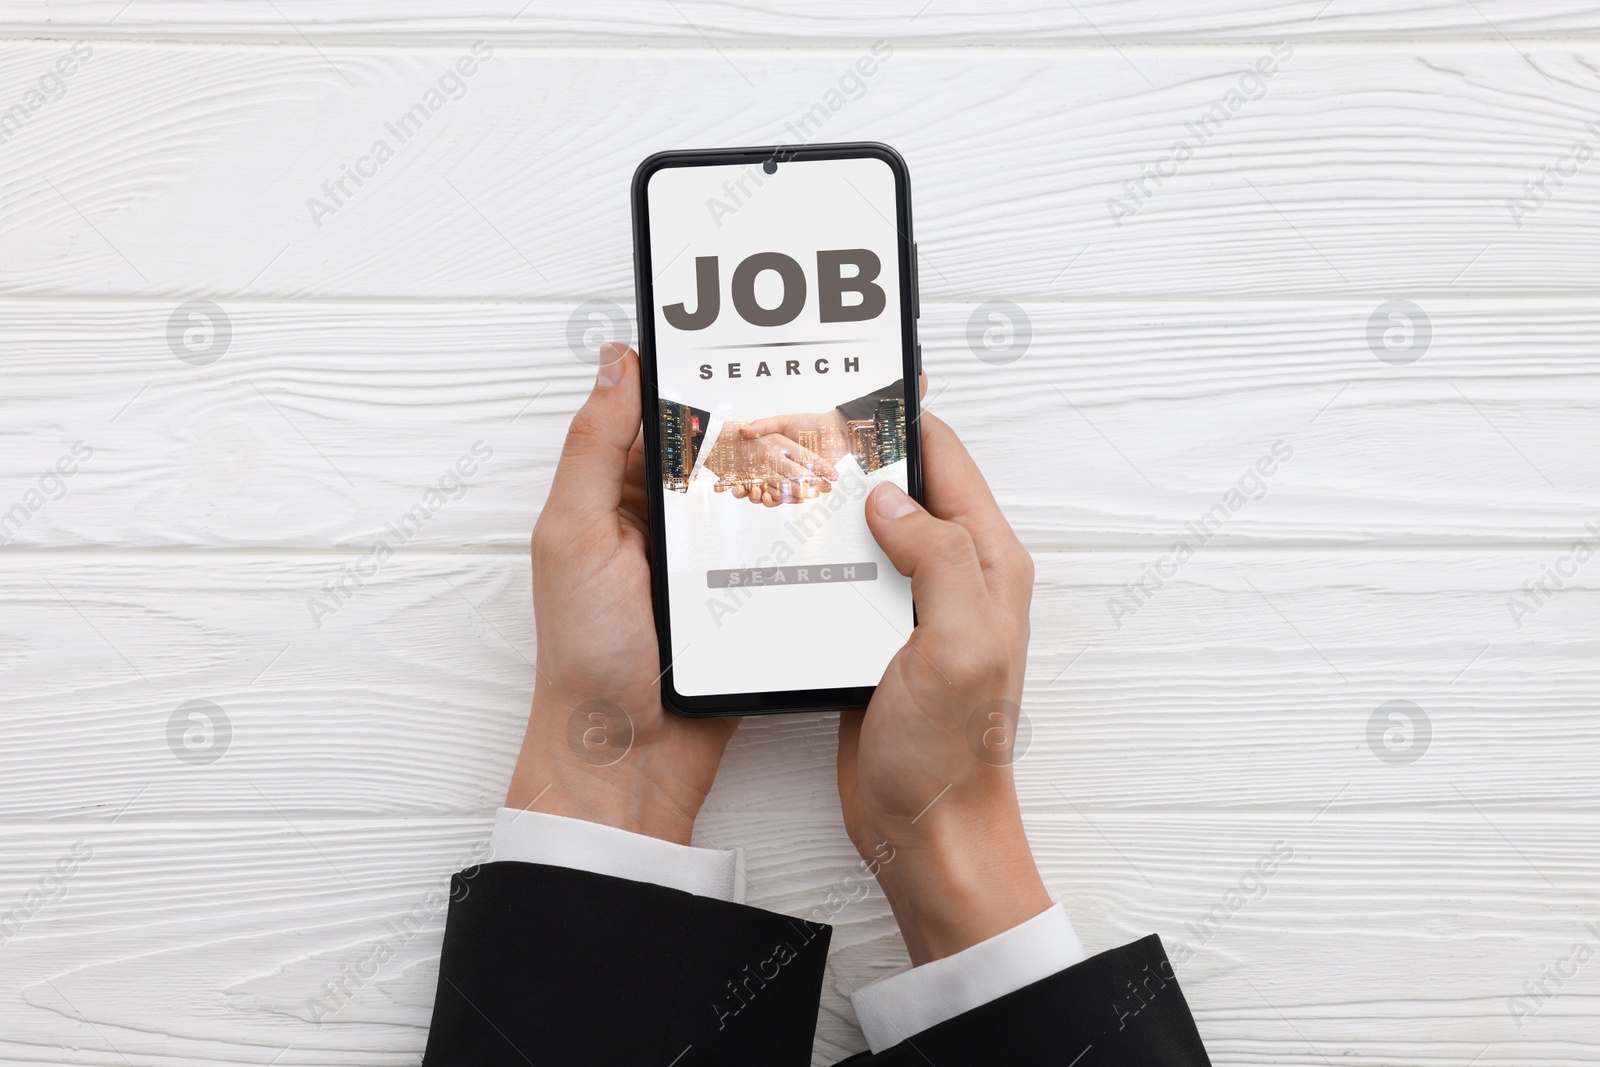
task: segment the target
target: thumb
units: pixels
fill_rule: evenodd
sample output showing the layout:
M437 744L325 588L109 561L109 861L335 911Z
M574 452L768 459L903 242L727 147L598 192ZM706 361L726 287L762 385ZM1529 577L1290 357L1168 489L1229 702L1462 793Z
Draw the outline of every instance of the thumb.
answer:
M959 524L942 520L929 513L893 483L882 483L869 495L865 510L870 531L898 572L911 578L912 594L918 608L918 626L936 632L959 633L962 627L986 608L988 591L972 536Z
M620 503L630 450L639 433L641 414L637 353L624 346L609 343L601 348L601 361L591 393L570 424L546 506L562 513L583 516L615 511Z

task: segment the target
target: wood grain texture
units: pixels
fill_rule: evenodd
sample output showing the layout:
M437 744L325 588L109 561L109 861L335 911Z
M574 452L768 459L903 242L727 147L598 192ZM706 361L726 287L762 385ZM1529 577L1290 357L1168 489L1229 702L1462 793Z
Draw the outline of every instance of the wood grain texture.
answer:
M1018 785L1040 866L1092 951L1160 932L1218 1066L1569 1067L1595 1062L1600 994L1592 961L1519 1026L1512 1001L1600 925L1593 825L1600 802L1600 564L1572 550L1598 524L1600 184L1575 146L1600 147L1600 18L1578 0L1074 0L544 2L17 0L0 13L0 542L0 904L0 1004L0 1063L140 1067L415 1065L432 1003L444 877L478 857L520 740L535 672L526 537L548 488L565 423L590 383L570 333L633 304L626 184L654 149L798 140L884 139L904 151L913 174L932 409L959 428L1039 564ZM743 725L696 830L701 844L748 849L751 903L836 924L813 1062L826 1065L863 1046L847 994L906 963L886 902L855 893L857 865L836 813L834 718L789 715ZM381 569L319 620L308 607L480 442L494 451ZM224 357L201 367L179 360L167 337L173 311L197 297L221 304L233 333ZM1369 322L1392 299L1416 301L1432 333L1423 359L1394 366L1374 354ZM388 128L481 40L494 55L403 144ZM1281 440L1294 452L1202 547L1191 529ZM308 204L381 138L396 154L317 221ZM313 999L383 943L397 952L319 1027ZM1016 362L976 358L996 300L1032 332ZM1233 91L1244 95L1186 160L1168 161ZM879 39L891 50L856 94L840 80ZM1243 74L1282 40L1291 51L1258 89ZM60 486L44 476L80 440L93 451ZM47 75L77 41L78 69L57 86ZM1250 873L1276 847L1293 853L1269 879ZM58 895L50 869L83 855ZM423 932L397 941L393 924L409 914Z
M1024 540L1037 550L1116 546L1164 547L1216 505L1279 442L1293 453L1252 501L1219 525L1215 544L1329 543L1473 545L1569 541L1600 516L1600 460L1594 447L1600 373L1592 348L1600 317L1588 302L1540 300L1487 305L1461 299L1425 301L1433 339L1420 363L1392 367L1367 348L1367 325L1379 301L1107 302L1027 304L1005 313L1027 322L1033 340L1006 366L983 361L970 333L998 328L983 306L927 303L920 326L932 383L928 406L962 432ZM57 498L0 531L18 547L343 547L364 552L466 457L476 469L413 536L418 547L521 552L548 487L567 422L592 383L592 368L569 347L572 326L601 328L579 305L360 305L225 303L233 340L218 363L197 368L174 357L165 331L176 304L18 301L0 304L0 344L8 353L0 435L0 517L80 440L93 451ZM492 457L472 457L479 441Z
M1194 43L1291 39L1361 41L1408 37L1481 40L1543 36L1595 36L1597 27L1592 6L1573 0L1476 0L1471 5L1439 0L1215 0L1188 6L1157 0L1081 0L1068 4L1031 0L935 0L830 0L822 3L680 0L668 5L639 0L621 0L601 6L569 0L460 0L447 8L412 0L374 5L354 1L280 0L269 6L234 0L77 0L68 7L45 0L16 0L0 18L0 35L11 37L66 37L249 41L420 44L490 38L528 45L690 46L793 45L886 37L909 43L964 46L1001 44L1102 46L1107 43Z
M99 43L60 97L33 114L0 155L0 181L10 189L0 232L0 294L111 295L182 299L202 294L268 298L629 299L632 293L627 188L636 163L655 149L818 139L886 140L904 152L913 173L926 300L1357 294L1363 297L1594 294L1600 189L1581 165L1539 211L1515 220L1506 203L1571 154L1600 103L1600 50L1580 44L1519 50L1500 42L1480 47L1299 50L1230 111L1226 102L1267 49L1217 54L1024 51L998 59L980 52L898 54L882 62L854 100L834 92L865 50L752 50L730 65L704 53L550 53L502 48L403 144L389 130L470 48L325 49ZM19 100L65 49L64 44L19 43L0 52L0 82ZM323 189L349 166L373 175L345 196ZM826 117L807 134L785 130L815 106ZM361 163L382 138L395 154L381 166ZM1139 198L1137 213L1113 217L1112 198ZM1203 139L1191 159L1173 162L1174 144ZM337 210L313 215L313 197ZM1228 118L1206 120L1221 100Z
M1177 968L1215 1063L1322 1064L1330 1054L1353 1064L1477 1062L1506 1067L1574 1067L1591 1062L1584 1036L1600 1001L1585 972L1518 1029L1506 1002L1577 942L1597 916L1595 857L1584 837L1592 819L1544 814L1331 812L1324 814L1035 814L1028 819L1049 883L1093 951L1155 931L1185 960ZM483 856L488 819L299 820L290 818L142 820L134 808L123 819L0 828L0 901L20 901L63 856L84 857L63 885L8 941L0 994L7 1006L0 1061L36 1064L124 1065L128 1063L350 1065L414 1064L426 1037L443 915L437 897L450 872ZM819 812L807 817L713 816L703 820L701 840L748 848L752 904L792 914L829 917L837 929L819 1020L816 1064L862 1048L847 993L905 965L905 955L882 896L855 891L858 862L835 817ZM1245 898L1203 940L1193 931L1243 883ZM1275 847L1283 860L1273 875L1246 877ZM353 973L348 996L330 997L323 984ZM380 944L393 958L373 966Z
M1518 626L1506 603L1559 556L1547 550L1482 553L1203 550L1133 612L1116 617L1107 605L1156 558L1149 552L1042 554L1025 706L1032 738L1018 765L1021 794L1031 807L1062 811L1264 810L1312 814L1329 806L1365 811L1595 812L1600 809L1600 739L1591 728L1600 685L1593 635L1600 624L1600 572L1594 563ZM535 674L528 564L522 556L411 555L403 550L331 615L315 619L306 603L349 559L338 554L36 554L1 575L0 822L78 818L134 803L129 818L282 813L293 817L483 815L498 806L520 741ZM778 716L746 722L721 773L710 811L801 815L834 808L834 718ZM1369 741L1369 720L1390 700L1414 701L1432 724L1418 763L1386 764ZM191 721L179 710L199 699L220 707L231 732L182 738ZM182 760L188 751L218 756L206 765Z

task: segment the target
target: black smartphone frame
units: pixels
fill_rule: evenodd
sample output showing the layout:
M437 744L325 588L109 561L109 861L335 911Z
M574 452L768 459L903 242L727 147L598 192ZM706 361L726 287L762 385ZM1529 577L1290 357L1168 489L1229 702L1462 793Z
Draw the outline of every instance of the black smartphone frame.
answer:
M923 497L919 383L921 357L917 326L920 315L916 245L913 238L909 175L904 159L890 146L872 141L794 146L776 146L659 152L646 158L635 171L631 188L635 284L642 373L643 424L649 509L652 596L662 670L660 685L664 705L674 712L694 718L836 710L865 707L876 686L689 696L676 692L673 676L664 519L661 513L662 475L658 384L655 347L654 278L649 237L648 181L661 170L674 167L730 165L782 165L812 161L863 158L880 160L890 166L895 180L903 376L907 414L907 477L909 494L920 502Z

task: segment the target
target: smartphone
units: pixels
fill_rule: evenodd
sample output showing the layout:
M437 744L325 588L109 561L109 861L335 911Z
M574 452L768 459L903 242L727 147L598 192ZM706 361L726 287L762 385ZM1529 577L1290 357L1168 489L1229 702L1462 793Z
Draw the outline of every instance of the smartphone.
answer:
M648 157L634 174L632 202L650 524L653 604L660 645L662 702L680 715L709 716L863 707L916 624L910 586L879 549L865 521L866 496L878 482L892 481L920 501L918 296L908 171L898 152L880 143L852 143L665 152Z

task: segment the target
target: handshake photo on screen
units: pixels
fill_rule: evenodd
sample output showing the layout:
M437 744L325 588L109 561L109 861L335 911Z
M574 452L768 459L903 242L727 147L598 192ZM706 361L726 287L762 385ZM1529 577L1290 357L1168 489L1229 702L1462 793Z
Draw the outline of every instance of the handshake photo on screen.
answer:
M902 379L872 392L821 412L770 415L747 421L726 420L715 426L709 412L679 401L661 398L659 404L663 482L665 489L685 493L704 467L717 476L713 490L766 507L805 502L831 491L840 474L838 463L851 455L864 473L871 473L906 458L906 409Z

